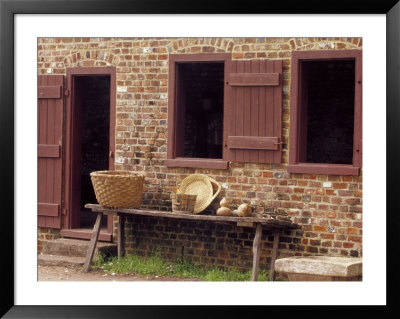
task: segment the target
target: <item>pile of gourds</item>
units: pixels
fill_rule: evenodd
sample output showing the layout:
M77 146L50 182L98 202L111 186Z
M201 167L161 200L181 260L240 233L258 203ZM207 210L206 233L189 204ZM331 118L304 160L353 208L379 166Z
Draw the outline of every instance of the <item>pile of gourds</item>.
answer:
M232 211L229 207L229 203L227 199L224 197L220 202L221 207L217 210L216 214L219 216L226 216L247 217L251 217L252 215L252 210L249 204L245 203L241 204L238 208Z

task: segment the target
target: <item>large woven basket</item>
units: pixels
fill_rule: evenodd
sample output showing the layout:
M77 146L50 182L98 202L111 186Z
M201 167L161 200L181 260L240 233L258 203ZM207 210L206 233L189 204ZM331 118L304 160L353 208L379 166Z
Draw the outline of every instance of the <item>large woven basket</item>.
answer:
M134 172L122 171L97 171L90 173L91 178L97 200L100 205L109 207L122 208L139 208L142 202L144 176Z
M192 174L185 178L178 189L176 194L190 194L197 195L196 201L194 209L194 214L200 213L206 209L212 202L221 191L221 186L218 182L204 174Z

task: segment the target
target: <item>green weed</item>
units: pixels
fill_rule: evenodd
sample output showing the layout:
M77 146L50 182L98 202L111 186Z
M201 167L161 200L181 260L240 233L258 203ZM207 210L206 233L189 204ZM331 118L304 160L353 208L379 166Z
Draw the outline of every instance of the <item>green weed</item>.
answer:
M150 257L143 257L135 255L130 255L119 259L115 257L107 260L103 256L99 256L93 264L93 268L102 269L107 273L135 274L138 275L155 275L160 277L169 276L183 278L195 278L204 281L251 281L251 271L243 272L234 267L227 271L214 267L206 267L192 263L186 260L177 260L174 262L164 260L158 251ZM268 274L265 270L260 269L258 277L258 281L268 281ZM282 280L278 278L275 280Z

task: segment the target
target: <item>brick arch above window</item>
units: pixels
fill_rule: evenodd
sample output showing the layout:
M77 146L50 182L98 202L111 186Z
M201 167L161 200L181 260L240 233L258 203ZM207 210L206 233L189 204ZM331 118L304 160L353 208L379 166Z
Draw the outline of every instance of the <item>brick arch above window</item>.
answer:
M119 58L108 50L81 50L83 51L74 52L66 56L63 61L65 67L78 67L82 66L86 67L91 66L118 66L119 62Z
M180 38L173 41L167 45L167 49L169 53L219 53L232 52L234 43L233 39L215 38L190 38L180 39Z

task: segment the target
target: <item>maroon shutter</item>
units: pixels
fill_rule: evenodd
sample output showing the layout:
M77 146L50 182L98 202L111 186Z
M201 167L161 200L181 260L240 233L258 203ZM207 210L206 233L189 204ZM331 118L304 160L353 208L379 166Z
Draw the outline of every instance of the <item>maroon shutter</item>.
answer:
M38 226L53 228L61 228L62 181L62 143L63 121L63 75L39 75L38 78L38 208Z
M282 60L255 60L251 61L231 61L230 72L228 79L230 87L230 121L229 130L227 139L228 155L228 160L235 161L261 163L281 163L281 144L282 116Z

